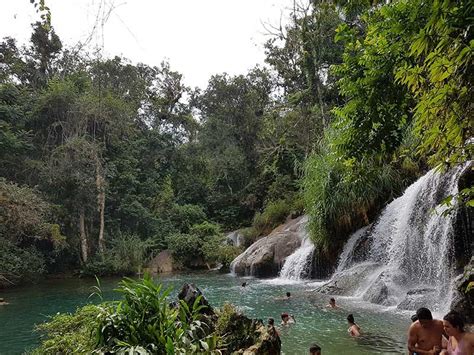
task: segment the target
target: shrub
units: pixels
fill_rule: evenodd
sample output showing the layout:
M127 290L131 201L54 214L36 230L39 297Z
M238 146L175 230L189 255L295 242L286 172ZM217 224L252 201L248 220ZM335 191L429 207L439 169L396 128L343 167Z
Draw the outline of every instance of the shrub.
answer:
M197 205L187 204L182 205L174 204L172 209L170 213L170 219L174 225L176 229L182 233L188 233L190 229L193 225L199 224L205 221L206 215L202 207Z
M168 248L170 249L172 253L174 258L179 262L183 263L185 266L190 264L195 259L203 256L201 248L202 244L202 239L195 235L179 233L177 234L173 234L167 237Z
M21 248L9 241L4 239L0 235L0 288L9 286L25 282L31 282L36 280L46 272L44 256L34 247L25 248Z
M123 300L116 302L106 302L96 306L90 305L80 308L73 314L59 314L53 317L50 322L38 326L38 330L44 332L43 341L39 348L34 350L32 354L51 354L130 353L170 355L177 354L214 354L219 339L204 322L203 310L205 306L201 305L201 296L197 297L193 305L189 305L182 301L175 307L170 305L169 300L170 289L164 290L162 284L155 284L147 274L144 279L139 281L124 279L120 284L118 290L123 296Z
M137 235L122 235L117 238L112 240L109 248L104 253L95 255L95 257L89 261L83 270L83 274L92 276L95 275L112 275L116 274L127 275L141 272L142 268L148 257L150 248L151 250L153 243L149 240L141 240Z
M337 250L342 244L349 233L369 222L370 216L373 212L378 210L389 197L400 190L401 180L398 172L389 164L380 163L373 159L365 158L359 161L352 159L343 160L337 157L327 146L323 146L320 153L312 155L306 162L306 169L303 184L306 210L310 217L310 231L314 242L326 250L331 246Z
M75 313L71 314L57 314L48 322L37 326L36 330L42 332L44 340L40 346L32 352L33 355L46 354L63 354L67 353L90 354L95 349L97 342L97 334L99 327L99 316L102 311L102 307L91 305L87 305L77 309Z
M143 280L137 281L126 279L121 282L118 290L125 298L111 307L105 308L105 313L101 320L99 327L99 338L98 345L103 352L124 352L136 347L140 347L153 354L181 354L211 352L216 348L217 340L215 336L209 335L210 331L202 321L201 311L205 306L200 305L201 296L197 298L193 305L188 306L184 301L180 301L179 306L174 308L169 305L168 297L171 289L164 290L161 284L155 284L147 274Z

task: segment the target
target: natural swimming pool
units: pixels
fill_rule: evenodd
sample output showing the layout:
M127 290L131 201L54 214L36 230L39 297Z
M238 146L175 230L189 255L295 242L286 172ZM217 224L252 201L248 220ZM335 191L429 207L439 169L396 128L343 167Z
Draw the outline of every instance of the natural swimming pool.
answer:
M173 287L176 294L184 283L193 282L198 286L213 306L220 306L226 302L235 303L248 317L264 319L265 323L269 317L275 318L278 324L281 312L287 312L295 316L297 323L289 327L280 328L283 354L306 354L310 344L316 342L322 347L324 354L400 354L405 352L406 330L410 323L409 314L399 313L354 299L338 297L337 302L343 309L333 310L325 308L329 297L311 291L314 287L314 281L286 284L277 279L271 280L247 279L238 278L228 275L211 272L161 276L156 279ZM49 280L37 285L1 291L0 297L4 297L11 304L0 307L0 354L19 354L38 345L40 335L33 331L34 325L59 312L70 312L89 302L98 302L97 298L88 299L92 292L91 287L97 285L94 279L66 279L62 280ZM365 335L357 340L348 336L346 317L349 312L353 314ZM105 299L117 299L121 296L113 291L120 279L102 279L101 283ZM292 295L289 300L279 300L288 290ZM245 281L249 284L244 289L240 285Z

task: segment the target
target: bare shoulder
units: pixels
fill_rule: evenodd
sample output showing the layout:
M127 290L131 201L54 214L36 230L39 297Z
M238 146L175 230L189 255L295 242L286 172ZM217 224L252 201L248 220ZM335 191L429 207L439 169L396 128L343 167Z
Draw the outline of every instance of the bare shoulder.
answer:
M409 332L415 332L419 330L421 326L420 325L418 321L416 321L411 324L409 328Z
M463 338L473 345L474 345L474 333L465 333L464 337Z

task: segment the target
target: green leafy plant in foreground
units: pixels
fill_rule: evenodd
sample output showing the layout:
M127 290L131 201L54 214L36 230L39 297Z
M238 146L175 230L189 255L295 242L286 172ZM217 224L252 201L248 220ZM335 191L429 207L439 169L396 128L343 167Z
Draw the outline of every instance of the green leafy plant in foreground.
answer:
M155 284L148 275L142 281L136 281L129 279L124 279L117 290L124 295L124 299L109 308L104 308L105 312L99 326L98 347L103 351L121 352L140 347L146 351L155 354L213 353L217 345L217 338L211 332L208 326L203 322L201 313L204 307L200 304L201 296L191 306L180 300L178 307L169 306L168 299L171 289L163 289L162 284Z
M175 305L170 305L169 300L171 289L164 289L162 284L155 284L148 274L144 279L137 281L130 279L125 279L121 282L117 291L123 294L123 300L116 302L104 302L98 305L89 305L79 308L74 314L56 314L51 321L37 326L37 330L44 332L44 339L40 347L34 350L32 354L48 354L71 353L87 354L96 353L159 354L218 354L217 346L219 338L207 324L202 313L205 307L201 303L202 296L197 297L194 303L190 305L181 300ZM100 284L94 288L96 294L101 294Z

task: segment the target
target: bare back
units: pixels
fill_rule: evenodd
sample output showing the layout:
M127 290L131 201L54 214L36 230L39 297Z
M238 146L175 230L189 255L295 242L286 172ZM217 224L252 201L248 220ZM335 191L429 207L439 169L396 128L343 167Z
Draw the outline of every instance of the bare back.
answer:
M431 320L428 326L423 327L419 321L413 322L409 329L408 338L408 348L411 353L415 352L420 353L420 351L429 351L436 347L441 349L442 345L442 337L444 333L443 322L439 320Z

